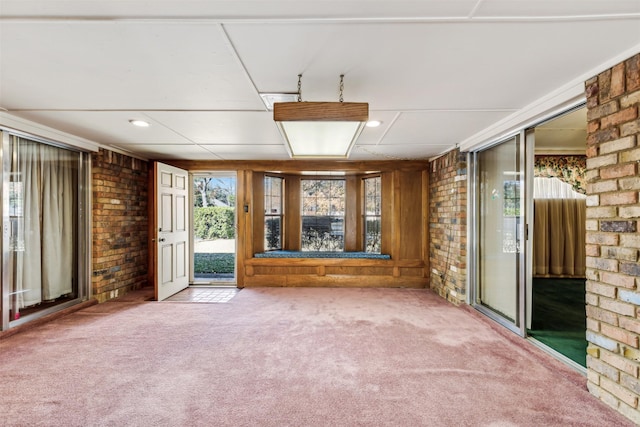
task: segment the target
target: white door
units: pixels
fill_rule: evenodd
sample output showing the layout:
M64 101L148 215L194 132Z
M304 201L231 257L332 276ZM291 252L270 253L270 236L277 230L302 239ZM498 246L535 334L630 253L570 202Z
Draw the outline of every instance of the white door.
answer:
M157 300L161 301L189 286L189 251L188 180L188 175L187 171L161 163L156 163L157 226L156 241L157 246L156 293Z

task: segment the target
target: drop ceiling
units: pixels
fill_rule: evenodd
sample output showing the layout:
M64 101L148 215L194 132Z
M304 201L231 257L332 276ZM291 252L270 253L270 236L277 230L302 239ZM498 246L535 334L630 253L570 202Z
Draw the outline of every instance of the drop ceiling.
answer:
M345 74L344 100L369 103L370 118L383 121L379 128L366 128L352 151L351 160L426 159L446 151L505 120L540 99L624 53L640 49L640 0L546 1L467 0L449 1L344 1L322 0L270 1L184 1L0 0L0 107L10 116L25 119L109 147L149 159L288 160L285 144L259 94L297 91L297 75L302 73L302 99L309 101L338 101L339 74ZM132 127L130 119L144 119L152 125L147 128Z

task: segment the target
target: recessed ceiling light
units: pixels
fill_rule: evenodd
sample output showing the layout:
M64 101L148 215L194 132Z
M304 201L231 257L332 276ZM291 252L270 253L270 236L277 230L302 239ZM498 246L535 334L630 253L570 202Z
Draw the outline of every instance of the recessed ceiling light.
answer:
M151 125L147 122L142 120L134 119L128 121L134 126L143 127L148 127Z
M380 126L382 122L378 120L371 120L366 123L367 128L368 127L376 127Z
M273 104L277 102L294 102L298 101L298 93L260 93L260 97L261 97L266 107L269 111L273 111Z

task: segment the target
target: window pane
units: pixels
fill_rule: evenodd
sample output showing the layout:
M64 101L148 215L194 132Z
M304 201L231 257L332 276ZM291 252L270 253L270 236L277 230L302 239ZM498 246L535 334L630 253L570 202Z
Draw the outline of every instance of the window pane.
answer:
M363 218L364 216L364 232L365 252L380 253L381 249L381 177L365 178L364 181L365 204Z
M264 180L265 197L264 206L265 235L264 250L282 250L283 193L283 178L266 176Z
M380 249L381 238L380 217L367 217L365 227L366 238L365 239L366 246L365 247L365 251L371 253L380 253L381 247Z
M301 245L303 251L344 251L344 225L345 203L345 180L301 180L302 198L302 230Z
M278 250L282 248L281 237L281 228L282 218L278 216L269 216L265 218L265 250Z
M344 218L340 218L327 216L302 216L302 251L344 251Z

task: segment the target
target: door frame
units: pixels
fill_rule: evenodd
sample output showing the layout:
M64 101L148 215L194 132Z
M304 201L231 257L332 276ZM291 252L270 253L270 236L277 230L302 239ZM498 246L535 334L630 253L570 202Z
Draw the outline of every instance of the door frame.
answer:
M189 196L190 200L188 201L190 221L190 242L189 247L191 260L189 267L189 282L193 285L214 286L218 284L222 286L237 286L239 271L238 265L239 253L238 248L239 238L238 191L238 176L239 174L237 170L214 170L210 171L205 171L189 172ZM234 247L234 276L232 280L221 280L213 282L198 282L195 280L194 263L195 244L194 233L194 200L195 190L193 186L193 182L195 177L226 177L234 179L235 200L234 209L235 249Z
M467 247L468 247L469 283L468 303L478 311L515 333L522 337L526 337L526 269L528 249L527 234L527 196L525 179L530 169L527 162L527 145L525 129L508 134L491 144L470 152L468 162L469 168L468 195L469 193L468 225L469 229ZM517 257L516 287L517 301L516 317L513 323L479 302L479 288L480 284L479 273L479 213L480 203L478 154L513 139L517 139L518 148L517 161L521 193L520 202L520 224L517 231L518 239L520 243L520 250Z
M92 168L91 153L73 146L44 138L14 129L10 129L0 126L0 175L3 184L2 207L2 220L3 224L2 241L0 245L1 254L0 289L0 332L19 326L81 303L90 299L92 295L91 273L92 269L92 183L91 172ZM74 243L77 256L77 262L74 267L77 280L77 294L74 299L44 308L15 320L10 320L10 275L11 267L9 263L10 241L10 226L8 213L9 207L9 196L4 193L8 187L11 157L9 147L11 135L39 143L78 153L77 174L78 183L76 188L77 202L77 222L76 227L77 237Z
M584 107L586 103L585 98L581 97L573 102L555 108L515 131L503 136L491 143L474 149L468 153L468 214L467 237L468 259L467 281L469 289L467 303L488 317L510 330L523 337L527 337L527 328L530 324L532 305L531 293L532 289L533 239L528 237L533 235L533 171L535 159L535 128L540 125ZM519 259L518 286L518 314L519 328L491 310L476 303L479 283L477 278L478 270L478 177L477 153L499 144L520 134L521 149L519 162L525 173L521 175L521 186L522 190L521 209L524 209L521 241L523 242Z

